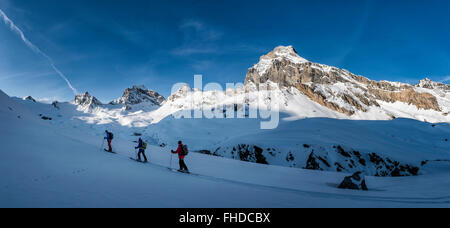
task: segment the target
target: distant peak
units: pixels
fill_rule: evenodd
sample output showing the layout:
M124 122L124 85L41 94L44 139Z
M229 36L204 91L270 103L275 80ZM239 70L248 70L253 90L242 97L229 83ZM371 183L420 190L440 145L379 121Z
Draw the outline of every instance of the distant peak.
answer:
M80 106L90 108L94 108L102 105L102 104L98 99L91 95L87 92L83 93L85 94L76 95L74 101L75 104Z
M298 54L294 47L290 45L288 46L279 46L275 48L272 52L273 53L277 53L279 55L289 54L298 56Z
M418 84L414 85L417 87L425 88L430 89L442 89L446 91L448 91L450 90L450 86L444 83L440 82L436 82L428 78L423 78L425 79L420 80Z
M27 100L35 102L37 101L31 96L27 96L23 98L23 100Z
M299 55L297 51L295 50L293 46L278 46L272 51L267 54L266 57L273 58L277 58L281 57L283 58L287 58L290 60L297 62L308 62L308 60L300 56Z
M135 90L139 89L143 90L147 90L147 88L143 85L134 85L131 89Z
M83 93L81 93L77 95L74 96L76 97L87 97L92 96L87 92Z
M123 104L126 109L131 109L131 105L135 105L146 102L149 102L160 107L161 103L166 99L158 93L152 90L147 89L144 85L135 85L130 88L125 89L125 90L121 98L119 98L109 103L114 105Z

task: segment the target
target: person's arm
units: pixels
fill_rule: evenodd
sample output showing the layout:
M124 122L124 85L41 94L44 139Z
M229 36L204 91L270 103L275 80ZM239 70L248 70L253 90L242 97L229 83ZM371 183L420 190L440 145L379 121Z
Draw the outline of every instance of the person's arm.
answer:
M172 150L171 149L171 153L176 154L178 154L180 150L180 146L179 145L176 151Z

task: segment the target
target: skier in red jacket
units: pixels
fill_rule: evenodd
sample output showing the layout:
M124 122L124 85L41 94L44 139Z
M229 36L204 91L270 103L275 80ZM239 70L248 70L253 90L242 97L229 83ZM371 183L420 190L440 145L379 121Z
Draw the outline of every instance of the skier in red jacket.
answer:
M177 171L189 173L189 171L184 161L184 159L186 155L184 150L183 149L183 145L181 141L178 142L178 147L176 151L172 151L174 150L170 151L175 154L178 154L179 159L179 163L180 169Z

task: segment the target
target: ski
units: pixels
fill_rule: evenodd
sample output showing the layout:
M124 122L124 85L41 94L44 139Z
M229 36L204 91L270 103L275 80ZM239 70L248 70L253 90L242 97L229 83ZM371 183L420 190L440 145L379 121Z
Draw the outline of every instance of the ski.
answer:
M110 152L109 150L105 149L103 150L108 153L117 154L116 152Z
M145 162L132 157L128 157L132 160L140 163L147 163L149 162Z
M193 174L195 173L181 171L177 169L169 168L168 169L174 172L185 174L189 175L200 176L197 174Z

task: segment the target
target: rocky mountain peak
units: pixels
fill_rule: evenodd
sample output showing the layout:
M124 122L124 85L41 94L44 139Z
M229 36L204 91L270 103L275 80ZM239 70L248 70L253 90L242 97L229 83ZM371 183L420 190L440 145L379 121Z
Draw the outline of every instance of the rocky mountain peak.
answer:
M420 80L418 84L415 85L416 87L430 89L438 89L446 91L450 91L450 85L438 82L435 82L428 78L426 78L421 80Z
M186 97L188 93L192 91L192 89L188 84L184 84L182 87L177 90L178 91L174 93L168 97L169 102L170 101L174 101L178 98L182 97Z
M299 64L309 62L309 61L302 57L298 55L297 51L295 50L293 46L278 46L272 51L267 54L260 57L260 61L250 69L255 69L257 73L261 76L263 76L272 66L276 61L284 61L282 60L288 61L294 64Z
M28 100L29 101L36 102L36 100L31 96L27 96L22 99L24 100Z
M143 103L149 103L152 105L159 106L164 102L165 98L158 93L152 90L148 90L145 86L141 85L142 86L135 86L125 89L125 90L121 98L120 98L110 103L115 105L119 104L123 104L126 109L131 109L130 105L135 105Z
M292 61L307 62L309 61L299 56L297 51L295 50L293 46L278 46L273 50L263 57L268 58L286 58L291 60Z
M99 107L97 106L102 106L102 104L98 99L86 92L86 93L78 95L75 96L74 103L77 105L82 107L83 108L90 108L88 109Z

